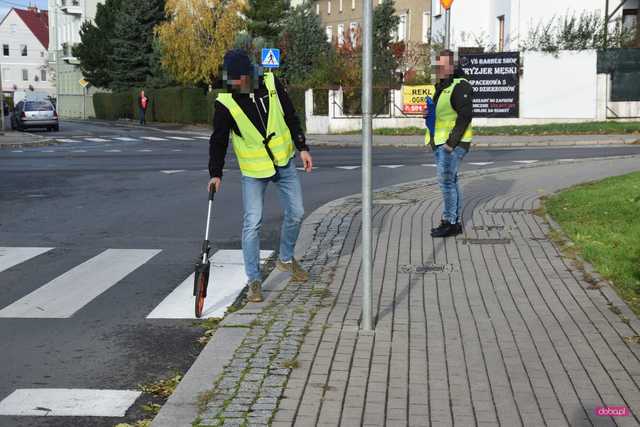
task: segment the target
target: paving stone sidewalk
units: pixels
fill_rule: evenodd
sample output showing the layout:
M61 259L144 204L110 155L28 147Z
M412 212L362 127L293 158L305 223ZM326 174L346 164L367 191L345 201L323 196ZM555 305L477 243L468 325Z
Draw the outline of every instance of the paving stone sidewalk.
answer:
M462 179L465 196L465 234L454 238L435 240L428 235L430 227L440 221L441 199L437 186L423 182L403 185L376 194L374 209L374 333L359 332L361 304L360 261L360 199L346 198L328 208L316 223L311 244L302 261L313 275L306 285L289 284L273 295L271 302L250 325L248 335L208 395L202 398L203 409L195 425L364 426L640 426L640 345L624 338L640 335L640 322L609 286L595 286L547 239L551 226L535 212L541 196L584 181L640 170L640 157L620 159L591 160L545 166L521 167L498 173L470 173ZM596 406L627 406L633 415L614 418L596 416Z

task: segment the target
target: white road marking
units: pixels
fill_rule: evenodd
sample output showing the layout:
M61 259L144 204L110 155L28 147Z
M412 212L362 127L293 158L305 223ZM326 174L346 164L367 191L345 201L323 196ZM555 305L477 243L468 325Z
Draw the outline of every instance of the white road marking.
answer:
M0 311L0 318L69 318L80 309L158 254L161 250L140 250L108 249L95 257L79 265L46 284Z
M513 161L514 163L527 164L531 164L536 163L539 161L537 160L521 160L517 161Z
M115 137L114 140L127 141L138 141L138 139L126 137Z
M101 138L85 138L86 141L95 142L109 142L109 140Z
M404 165L380 165L380 167L386 168L393 169L404 167Z
M183 172L186 170L162 170L161 172L169 175Z
M339 166L335 168L346 170L352 170L360 168L360 166Z
M22 153L25 151L21 150L13 150L12 153Z
M153 141L167 141L167 139L165 138L154 137L148 136L142 136L141 139L143 139Z
M226 311L227 307L231 305L245 286L248 280L244 270L244 262L241 250L220 250L210 257L211 266L210 277L202 318L222 317ZM193 290L195 274L191 274L148 315L148 319L195 319ZM274 253L272 251L260 251L261 264Z
M80 416L113 417L124 417L126 412L141 395L141 391L121 390L64 389L17 389L0 403L0 416Z
M495 162L471 162L468 164L472 165L479 166L485 166L493 164Z
M88 151L86 150L73 150L70 152L75 153L85 153Z
M140 152L151 152L154 150L148 149L143 149L139 150L136 151Z
M113 149L111 150L105 150L105 152L110 153L118 153L123 151L117 149Z
M52 248L17 247L0 247L0 272L4 271L16 265L54 249Z
M202 136L197 136L194 138L205 140L210 140L210 137Z
M44 150L40 152L47 153L53 153L56 151L54 150Z
M435 164L422 164L422 166L429 167L437 167L437 165Z
M77 143L81 142L81 141L74 139L55 139L59 142L68 143Z
M562 162L573 162L576 160L574 159L560 159L557 161Z
M183 137L172 136L168 136L168 138L181 141L191 141L195 140L193 138Z
M170 151L175 152L181 152L184 150L178 149L173 149Z

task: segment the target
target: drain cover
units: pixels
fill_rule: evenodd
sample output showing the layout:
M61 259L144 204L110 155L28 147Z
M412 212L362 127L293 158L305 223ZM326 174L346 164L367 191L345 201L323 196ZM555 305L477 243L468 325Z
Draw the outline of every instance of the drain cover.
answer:
M462 239L463 243L466 244L476 244L481 245L485 244L488 245L503 244L507 244L511 243L511 239L507 238L500 238L494 239L486 238L488 239L478 238L465 238L467 239Z
M518 208L495 208L493 209L489 209L485 212L490 213L516 213L529 212L529 210L528 209Z
M450 265L440 265L428 263L423 265L404 265L400 266L400 272L407 274L422 274L444 272L451 272L454 268Z
M502 230L506 227L503 225L486 225L482 226L474 226L473 229L478 231L485 230L489 231L492 230Z

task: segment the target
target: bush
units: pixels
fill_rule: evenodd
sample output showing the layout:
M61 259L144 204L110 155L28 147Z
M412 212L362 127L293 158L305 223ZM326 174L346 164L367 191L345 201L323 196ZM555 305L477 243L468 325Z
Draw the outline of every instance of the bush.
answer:
M362 113L361 88L356 88L349 90L345 90L343 94L343 113L346 115L361 115ZM389 114L389 90L382 88L373 88L372 107L372 112L374 116Z
M313 114L321 116L328 116L329 112L329 93L327 89L313 89Z
M286 89L291 100L304 132L306 129L306 116L305 95L306 87L298 86L290 86Z

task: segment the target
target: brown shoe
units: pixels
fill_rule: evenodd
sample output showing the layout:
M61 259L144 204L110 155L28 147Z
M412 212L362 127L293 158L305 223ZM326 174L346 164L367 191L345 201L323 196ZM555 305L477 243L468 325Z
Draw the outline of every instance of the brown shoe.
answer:
M277 269L284 272L288 272L292 274L291 279L291 283L303 283L309 281L309 273L304 270L297 260L292 259L292 261L287 263L278 260L276 264Z
M261 290L261 283L259 280L255 280L251 282L250 282L248 286L249 286L248 301L254 303L258 303L263 301L262 291Z

